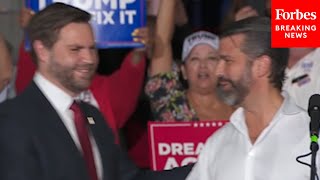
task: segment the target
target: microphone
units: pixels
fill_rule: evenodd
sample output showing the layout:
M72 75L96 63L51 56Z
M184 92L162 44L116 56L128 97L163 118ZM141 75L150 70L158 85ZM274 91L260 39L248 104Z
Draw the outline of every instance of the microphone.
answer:
M311 166L310 178L311 180L315 180L316 178L314 177L318 177L317 175L316 158L317 152L319 149L318 141L320 124L320 95L318 94L313 94L309 99L308 113L311 119L310 124L310 133L311 143L310 147L311 153L311 163L310 168Z
M313 94L309 99L308 113L311 119L310 124L310 132L311 142L313 142L317 143L318 142L320 123L320 95L318 94Z

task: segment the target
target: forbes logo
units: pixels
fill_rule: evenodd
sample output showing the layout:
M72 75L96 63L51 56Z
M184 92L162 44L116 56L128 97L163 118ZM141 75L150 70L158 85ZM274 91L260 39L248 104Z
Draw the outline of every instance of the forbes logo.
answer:
M316 12L300 12L299 8L298 10L297 8L296 11L292 12L287 12L283 10L285 9L275 9L276 13L276 17L275 20L315 20L317 19Z

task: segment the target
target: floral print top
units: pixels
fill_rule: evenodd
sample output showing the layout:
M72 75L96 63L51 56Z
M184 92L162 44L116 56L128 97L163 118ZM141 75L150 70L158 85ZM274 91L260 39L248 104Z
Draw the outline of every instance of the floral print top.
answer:
M145 91L150 100L153 116L156 121L170 122L179 121L198 121L199 119L197 116L195 111L188 102L186 95L186 92L182 84L179 79L179 74L176 70L168 73L158 74L149 78L146 84Z

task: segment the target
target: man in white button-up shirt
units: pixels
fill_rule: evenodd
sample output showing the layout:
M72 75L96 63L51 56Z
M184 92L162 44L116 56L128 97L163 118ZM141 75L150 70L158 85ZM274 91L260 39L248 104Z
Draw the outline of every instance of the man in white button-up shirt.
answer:
M250 18L235 22L222 32L220 48L220 59L216 71L218 78L218 89L221 97L226 103L239 107L233 114L230 119L230 123L226 125L207 140L205 147L201 153L197 163L187 178L189 180L304 180L310 179L310 167L297 163L296 158L301 155L309 153L310 140L309 139L309 118L306 112L295 105L293 101L285 95L281 96L281 90L284 78L284 73L288 60L288 49L279 49L271 48L270 23L269 18L257 17ZM310 156L301 160L310 164Z

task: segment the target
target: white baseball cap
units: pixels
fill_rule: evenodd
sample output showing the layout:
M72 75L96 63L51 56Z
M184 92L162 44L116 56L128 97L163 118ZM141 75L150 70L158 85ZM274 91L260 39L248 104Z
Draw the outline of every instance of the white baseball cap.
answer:
M184 62L191 51L196 45L202 44L206 44L210 46L215 49L218 49L219 47L219 37L216 35L212 33L205 31L199 31L194 33L193 33L185 38L183 45L182 58L182 62Z

